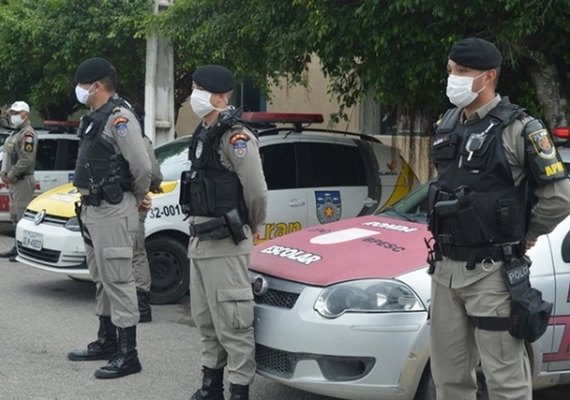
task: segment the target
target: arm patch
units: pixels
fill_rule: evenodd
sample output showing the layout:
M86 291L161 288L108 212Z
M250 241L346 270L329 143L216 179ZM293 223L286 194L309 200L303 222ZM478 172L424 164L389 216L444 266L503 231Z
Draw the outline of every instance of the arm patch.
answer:
M542 121L533 119L524 126L522 132L525 142L526 168L530 183L534 186L540 187L555 181L568 178L568 176L564 165L554 144L550 134Z
M234 145L237 142L241 140L246 142L250 140L249 136L246 133L242 132L236 132L238 133L234 133L230 138L230 144Z
M125 124L128 122L128 118L124 117L125 116L121 116L114 119L112 124L115 128L116 127L121 124Z

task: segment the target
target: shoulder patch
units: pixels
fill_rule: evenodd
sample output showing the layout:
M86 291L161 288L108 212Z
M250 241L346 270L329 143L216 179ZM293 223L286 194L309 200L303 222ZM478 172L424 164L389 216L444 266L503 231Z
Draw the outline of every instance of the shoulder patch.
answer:
M556 155L556 150L554 145L551 139L549 134L546 129L542 128L528 134L528 136L532 144L537 155L542 158L547 159L553 159Z
M33 152L33 144L29 143L26 143L24 147L24 151L27 152Z
M246 142L250 140L250 137L244 132L236 132L238 133L234 133L230 138L230 144L234 145L236 142L240 141L244 141Z

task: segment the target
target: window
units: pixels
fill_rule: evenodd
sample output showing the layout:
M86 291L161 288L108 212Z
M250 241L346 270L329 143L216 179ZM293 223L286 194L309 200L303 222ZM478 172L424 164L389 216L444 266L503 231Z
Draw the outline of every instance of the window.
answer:
M44 140L39 140L39 144L36 157L36 170L48 170L50 171L55 169L56 164L57 148L58 144L57 140L53 139L42 139Z
M261 154L264 174L269 190L282 189L287 189L296 188L295 143L271 145L261 147Z
M327 143L299 143L301 150L303 162L300 186L305 187L365 186L367 186L366 175L366 170L362 156L359 150L356 146L351 146Z
M162 145L155 150L155 154L157 162L160 167L163 177L163 181L176 180L180 179L182 171L189 170L190 166L188 159L188 150L190 137L185 137L185 138Z

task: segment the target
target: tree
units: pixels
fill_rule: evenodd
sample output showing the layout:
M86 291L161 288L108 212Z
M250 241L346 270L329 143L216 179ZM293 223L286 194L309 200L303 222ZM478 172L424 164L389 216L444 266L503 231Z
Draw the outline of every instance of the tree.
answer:
M119 77L119 91L128 99L142 106L144 98L144 81L145 55L144 22L152 9L150 0L20 0L0 3L0 75L2 82L0 89L0 104L6 104L16 100L25 99L47 119L65 119L76 110L78 105L73 91L75 84L73 78L76 67L88 57L99 56L109 59L117 68Z

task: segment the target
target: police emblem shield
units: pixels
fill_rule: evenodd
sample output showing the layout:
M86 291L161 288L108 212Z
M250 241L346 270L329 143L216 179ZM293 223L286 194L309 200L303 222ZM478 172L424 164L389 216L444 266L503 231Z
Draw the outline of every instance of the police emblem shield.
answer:
M530 134L529 136L536 152L539 157L547 159L553 159L556 155L556 151L549 134L545 129L541 129L537 131Z
M339 191L315 191L316 203L316 210L318 221L322 224L338 221L341 217L341 197Z

